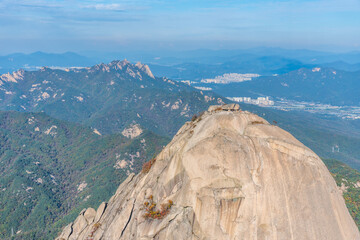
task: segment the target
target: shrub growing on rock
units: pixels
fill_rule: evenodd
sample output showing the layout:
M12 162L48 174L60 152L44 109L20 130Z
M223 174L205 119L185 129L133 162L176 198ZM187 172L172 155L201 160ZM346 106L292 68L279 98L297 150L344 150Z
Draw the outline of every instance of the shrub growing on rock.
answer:
M195 114L194 114L191 119L192 123L193 122L199 117Z
M147 162L144 163L142 169L142 173L146 173L145 174L149 172L153 164L155 163L156 159L157 158L153 158Z
M101 223L95 223L93 226L92 230L88 238L88 240L93 240L94 233L96 232L101 225Z
M163 219L169 212L173 204L173 200L169 200L167 204L162 204L160 209L156 209L156 204L153 199L153 198L152 194L144 203L145 210L145 214L144 215L145 219Z

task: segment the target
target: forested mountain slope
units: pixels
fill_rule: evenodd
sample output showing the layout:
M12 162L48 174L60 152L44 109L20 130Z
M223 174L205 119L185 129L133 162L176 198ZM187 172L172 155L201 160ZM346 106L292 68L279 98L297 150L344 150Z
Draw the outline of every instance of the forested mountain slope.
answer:
M101 136L93 129L49 117L43 113L0 112L0 239L10 239L11 233L17 234L15 239L50 239L64 224L73 219L82 208L90 206L95 206L112 195L119 184L132 172L138 172L144 162L151 157L167 143L167 139L146 131L135 138L127 138L120 134Z

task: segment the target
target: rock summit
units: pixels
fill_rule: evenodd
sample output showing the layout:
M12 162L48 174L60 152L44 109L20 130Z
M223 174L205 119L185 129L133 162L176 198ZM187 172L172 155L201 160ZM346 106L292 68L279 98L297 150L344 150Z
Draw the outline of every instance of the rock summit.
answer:
M131 174L120 186L112 198L106 203L102 203L97 210L91 209L83 210L74 222L65 227L58 239L101 239L106 240L129 239L162 239L171 240L192 239L267 240L360 240L359 232L346 207L344 200L327 168L317 155L287 132L254 114L242 110L235 104L222 106L211 106L208 111L184 125L172 140L157 157L148 163L145 170L138 174Z

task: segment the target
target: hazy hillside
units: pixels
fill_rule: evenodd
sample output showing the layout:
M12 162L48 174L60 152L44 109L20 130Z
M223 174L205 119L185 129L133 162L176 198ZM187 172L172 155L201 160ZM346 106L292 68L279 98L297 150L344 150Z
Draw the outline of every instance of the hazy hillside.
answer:
M127 176L131 172L138 172L144 162L150 158L169 140L146 131L136 138L130 139L119 134L115 135L100 136L92 129L75 124L55 119L42 114L11 112L0 112L0 239L9 239L12 231L17 234L15 239L51 239L62 226L73 219L83 207L97 206L112 195L117 187Z
M352 72L342 71L331 68L325 68L317 67L315 68L304 68L277 76L272 76L255 78L251 81L227 84L206 84L206 86L212 87L214 91L224 96L238 97L245 96L253 97L264 96L270 96L276 98L282 98L299 101L316 102L335 105L335 106L350 105L360 106L360 97L357 90L360 88L360 72Z

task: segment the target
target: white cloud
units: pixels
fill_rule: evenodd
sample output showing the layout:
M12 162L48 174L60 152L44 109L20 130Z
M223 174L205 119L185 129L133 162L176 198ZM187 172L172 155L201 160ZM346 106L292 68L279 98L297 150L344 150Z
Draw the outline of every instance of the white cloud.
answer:
M86 8L100 10L119 11L124 11L125 9L126 8L122 5L120 4L95 4L93 5L88 5L84 7Z

